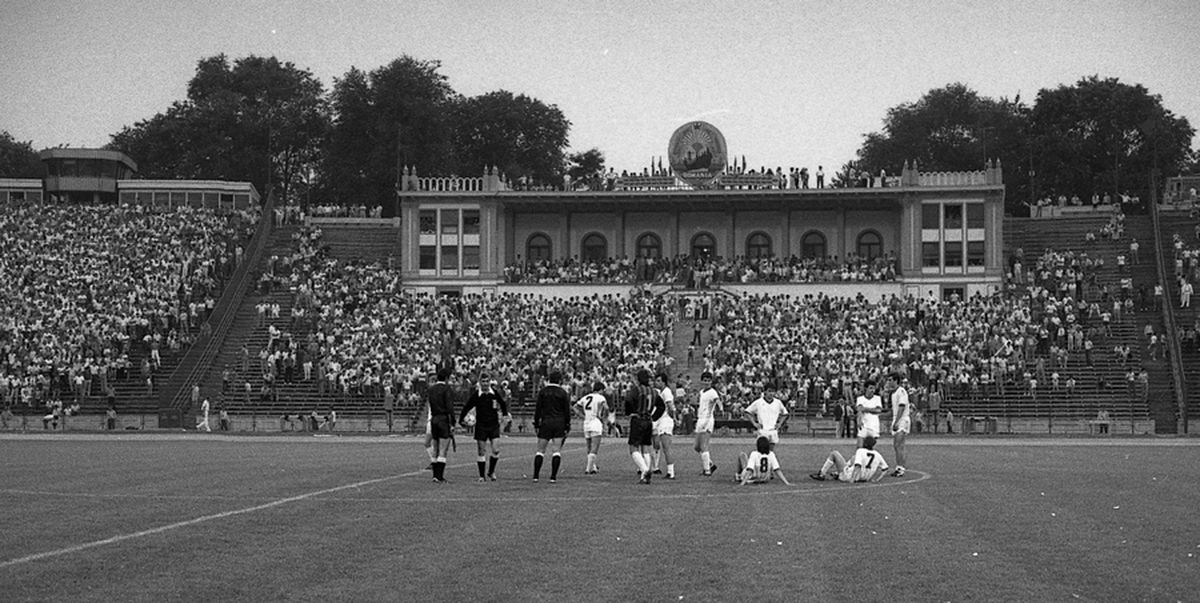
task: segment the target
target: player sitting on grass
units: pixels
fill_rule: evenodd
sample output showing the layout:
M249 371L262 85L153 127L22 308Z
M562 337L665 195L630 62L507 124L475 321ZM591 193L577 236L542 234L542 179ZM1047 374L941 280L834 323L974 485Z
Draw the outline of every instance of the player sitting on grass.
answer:
M738 466L738 480L741 485L765 483L774 477L778 477L784 484L791 485L784 475L776 456L772 450L769 438L765 436L759 436L756 441L756 450L750 453L749 457L744 453L739 453Z
M809 475L812 479L822 481L829 479L846 482L876 482L884 476L888 466L881 454L873 450L877 438L870 436L865 436L861 447L857 449L851 463L847 463L841 453L835 450L830 453L819 472Z

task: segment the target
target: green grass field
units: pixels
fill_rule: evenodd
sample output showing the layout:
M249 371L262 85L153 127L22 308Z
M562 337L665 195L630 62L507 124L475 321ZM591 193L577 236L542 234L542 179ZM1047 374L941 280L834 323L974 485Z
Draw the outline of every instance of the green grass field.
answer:
M830 448L850 449L845 440L784 439L777 452L792 485L738 486L732 483L732 459L752 445L750 437L714 439L714 459L721 467L714 478L703 478L689 437L676 437L678 480L637 486L625 443L606 439L599 475L584 476L582 438L569 440L559 483L530 483L532 438L505 438L498 482L476 483L472 441L450 456L449 484L432 484L419 437L214 437L195 434L79 435L1 435L3 528L0 532L0 600L271 600L728 601L732 600L899 601L1153 601L1200 600L1200 440L915 438L910 441L910 475L865 486L808 480ZM879 447L892 462L890 440Z

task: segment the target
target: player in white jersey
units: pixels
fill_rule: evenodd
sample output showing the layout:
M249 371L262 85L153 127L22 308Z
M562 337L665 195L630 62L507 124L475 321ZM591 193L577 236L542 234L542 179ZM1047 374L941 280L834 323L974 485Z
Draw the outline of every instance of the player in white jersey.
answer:
M778 477L783 484L791 485L782 471L776 455L771 449L771 445L767 436L759 436L756 441L756 449L748 456L744 453L739 453L738 468L738 475L736 479L741 485L766 483L774 477Z
M652 443L654 450L652 469L652 473L661 475L660 462L660 457L665 459L666 469L666 479L675 479L674 465L671 460L671 454L670 450L674 426L675 404L675 398L674 391L669 382L669 378L666 373L660 373L657 378L661 396L666 407L666 411L658 420L654 421L652 429Z
M862 444L856 451L851 461L847 462L840 452L835 450L831 452L818 472L810 475L812 479L819 481L830 479L846 482L876 482L885 475L888 465L882 455L873 449L877 439L871 436L865 436Z
M211 432L211 429L209 421L210 407L210 403L208 399L204 397L200 408L202 416L201 420L196 424L196 430L200 430L202 426L206 432Z
M719 392L715 388L716 381L711 373L705 372L701 375L702 389L699 398L695 431L695 445L694 450L701 456L702 475L710 477L717 467L712 462L709 448L711 436L714 428L715 412L724 410Z
M900 382L900 378L894 374L889 374L886 380L886 386L890 394L892 415L891 432L897 465L892 475L898 477L904 475L906 462L905 443L911 428L911 407L907 390Z
M788 414L787 408L779 399L774 396L774 387L767 386L762 394L743 411L755 427L759 436L767 437L773 450L778 441L778 430Z
M880 434L880 420L879 416L883 411L882 400L876 392L876 386L874 382L868 381L865 385L865 394L856 398L856 408L859 424L858 436L860 448L864 439L869 436L877 439Z
M604 383L598 381L593 384L592 392L584 396L574 404L574 408L582 417L584 434L587 447L587 462L584 474L594 474L599 472L596 462L605 428L602 420L609 415L609 409L606 398L602 393L605 387Z

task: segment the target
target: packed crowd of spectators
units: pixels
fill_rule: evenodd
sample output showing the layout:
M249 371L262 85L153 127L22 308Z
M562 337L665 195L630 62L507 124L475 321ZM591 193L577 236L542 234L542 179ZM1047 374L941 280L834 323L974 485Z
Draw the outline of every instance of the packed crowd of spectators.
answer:
M242 257L244 243L253 232L257 217L245 211L219 215L208 209L179 208L165 211L137 206L17 203L0 204L0 392L5 404L36 406L57 397L99 395L109 388L112 379L126 379L137 370L152 389L152 375L166 350L179 350L201 334L223 284Z
M704 367L726 380L732 398L747 399L751 392L768 385L800 403L824 408L859 394L868 379L879 384L886 373L905 374L915 391L937 391L947 399L1000 395L1012 390L1035 395L1038 387L1073 393L1085 376L1068 374L1069 357L1093 366L1096 358L1110 348L1123 367L1133 370L1136 352L1113 342L1111 327L1133 311L1133 305L1113 295L1101 295L1087 302L1079 285L1087 280L1079 261L1049 252L1038 260L1033 282L1014 292L952 300L891 296L874 303L863 298L831 298L822 294L801 296L769 295L712 298L714 320L708 340L699 352ZM1108 388L1102 377L1088 380L1087 387ZM1075 272L1062 269L1074 265Z
M852 254L843 261L833 258L778 258L774 257L698 258L684 255L671 258L628 258L597 260L539 260L513 263L505 267L505 282L546 284L567 283L641 283L650 282L682 285L688 288L704 288L723 283L768 282L772 283L863 282L894 281L897 277L897 263L893 253L874 258L865 258Z
M462 374L488 373L513 396L523 395L553 368L614 383L627 377L635 366L670 364L664 353L676 314L664 299L648 295L587 297L553 300L515 295L440 297L402 293L398 270L375 264L338 261L322 249L319 229L307 228L297 231L297 251L293 256L274 260L265 288L285 287L293 293L292 322L283 329L270 325L268 345L261 351L264 398L277 394L279 382L307 382L319 392L345 396L390 396L413 405L436 367L450 362ZM281 314L277 307L259 310L264 319Z

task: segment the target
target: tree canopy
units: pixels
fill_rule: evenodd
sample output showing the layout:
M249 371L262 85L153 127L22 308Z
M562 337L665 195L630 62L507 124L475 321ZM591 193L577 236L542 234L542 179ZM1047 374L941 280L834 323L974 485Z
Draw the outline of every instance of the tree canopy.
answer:
M543 182L559 182L567 167L565 155L570 123L556 106L525 95L501 90L464 99L440 72L441 63L402 56L369 72L352 66L327 93L312 73L272 57L250 56L232 61L223 54L201 59L182 99L155 116L126 127L112 136L109 146L138 160L142 175L154 178L207 178L251 181L262 190L273 184L282 195L294 197L301 187L315 189L322 199L341 204L377 205L393 198L400 166L414 166L420 175L479 175L488 166L496 166L513 179L524 176Z
M159 178L213 178L250 181L261 190L276 185L285 197L297 183L305 181L307 172L314 167L322 141L328 129L328 111L323 86L312 73L272 57L249 56L232 62L224 54L202 59L188 85L186 99L173 103L168 110L113 134L109 147L124 152L138 161L141 175Z
M38 178L42 176L43 168L37 152L33 149L31 141L16 141L8 131L0 131L0 178Z
M852 167L874 173L882 169L898 174L905 161L916 161L922 170L959 171L982 169L986 159L999 159L1004 169L1007 210L1016 214L1030 198L1128 192L1148 199L1150 169L1157 164L1167 174L1184 171L1194 159L1190 152L1194 129L1183 119L1164 109L1159 96L1150 94L1144 87L1091 76L1072 85L1040 90L1032 108L1015 99L990 99L960 83L929 91L917 101L889 108L882 131L867 134Z
M1041 90L1030 116L1033 139L1033 159L1036 187L1047 192L1067 194L1128 193L1148 198L1150 170L1156 167L1171 175L1186 170L1195 131L1186 119L1176 116L1162 106L1160 95L1151 95L1144 86L1125 84L1116 79L1093 76L1079 80L1075 85Z

